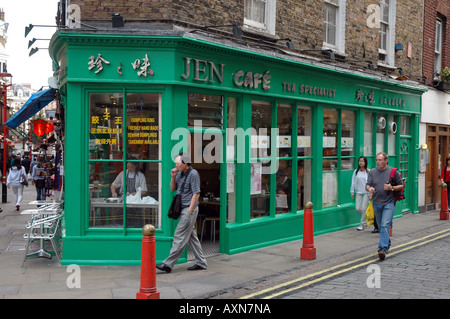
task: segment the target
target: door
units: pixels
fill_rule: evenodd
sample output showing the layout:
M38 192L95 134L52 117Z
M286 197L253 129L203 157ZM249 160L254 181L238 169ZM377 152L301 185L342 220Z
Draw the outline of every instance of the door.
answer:
M404 189L405 196L405 200L398 202L396 205L400 207L400 211L396 212L401 212L410 210L411 194L410 190L409 169L409 162L410 142L410 138L401 138L400 141L401 145L400 146L400 158L399 165L398 169L405 183L405 191Z
M427 164L425 178L426 179L425 186L425 202L426 206L431 205L434 210L434 203L439 202L440 198L439 194L437 190L437 173L439 169L438 164L436 144L436 136L428 136L427 142L427 146L429 150L430 154L430 162Z

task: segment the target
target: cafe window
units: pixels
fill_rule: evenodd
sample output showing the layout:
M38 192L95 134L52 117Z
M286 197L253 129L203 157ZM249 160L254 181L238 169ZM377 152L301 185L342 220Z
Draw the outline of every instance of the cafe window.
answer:
M311 173L312 171L310 158L312 154L311 135L312 137L312 112L310 107L306 106L299 106L297 108L297 154L298 158L297 163L297 210L303 210L306 202L311 201Z
M346 111L342 111L341 138L341 170L353 170L354 154L355 127L355 115L353 111Z
M159 194L160 184L160 115L161 95L148 93L128 93L124 101L122 93L89 93L90 108L89 169L89 227L98 228L141 228L148 222L160 228L160 198ZM124 139L127 143L124 151Z
M123 159L123 93L91 93L89 99L90 106L89 127L89 159Z
M354 157L355 115L353 111L340 110L334 109L324 109L323 130L323 152L322 201L323 207L334 206L338 204L338 180L340 175L340 171L349 170L353 170Z
M388 118L388 123L389 127L388 134L388 154L391 155L395 155L396 153L396 140L397 124L396 124L394 115L389 115Z
M226 160L227 158L227 222L231 223L236 221L236 155L236 139L234 134L227 134L226 139L227 137ZM235 130L236 128L237 104L235 97L229 97L227 100L227 128Z
M364 122L364 155L367 156L372 156L373 154L373 121L374 115L371 113L365 113Z
M280 103L277 107L277 125L278 133L277 144L279 161L278 164L279 166L276 175L276 214L284 213L292 211L292 160L286 159L292 157L292 125L293 117L291 104Z
M250 167L251 183L251 217L253 218L266 216L270 215L270 184L271 174L265 173L270 171L271 162L269 159L271 138L272 118L272 111L271 102L259 101L252 101L252 113L251 124L252 128L251 143L251 163Z
M188 98L188 127L192 128L194 126L206 128L217 128L222 129L223 125L223 96L201 94L193 93L189 93Z
M376 151L377 155L380 152L385 152L385 130L387 126L386 120L386 116L384 115L378 115L377 120L376 141Z

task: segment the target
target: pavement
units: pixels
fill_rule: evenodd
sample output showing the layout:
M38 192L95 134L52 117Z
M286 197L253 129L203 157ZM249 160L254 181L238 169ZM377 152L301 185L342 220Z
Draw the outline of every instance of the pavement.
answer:
M187 271L194 261L176 265L170 274L157 270L157 289L161 299L205 299L236 298L251 292L251 287L269 285L286 276L304 276L333 266L337 264L363 257L372 254L376 256L379 235L371 233L372 225L363 231L357 231L355 227L320 235L314 236L314 246L317 252L315 260L303 260L299 258L302 239L233 255L220 254L207 258L209 269L198 271ZM0 214L0 299L135 299L140 286L140 266L61 266L56 257L51 259L41 258L28 258L22 268L26 240L22 239L28 217L16 211L12 203L13 195L12 190L8 190L8 202L0 205L3 210ZM419 214L406 214L394 220L393 234L391 238L393 247L442 230L450 229L450 220L439 220L439 210L434 210ZM34 200L36 195L34 187L30 185L24 192L22 209L28 209L28 202Z

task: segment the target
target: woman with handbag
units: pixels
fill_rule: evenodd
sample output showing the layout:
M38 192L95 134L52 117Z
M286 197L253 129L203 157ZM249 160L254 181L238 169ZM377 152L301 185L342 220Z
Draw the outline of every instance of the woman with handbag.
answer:
M369 194L365 188L367 180L368 175L367 162L367 157L361 156L358 160L358 168L354 172L352 176L352 180L350 192L351 192L351 198L355 200L355 208L358 213L361 217L360 222L360 226L356 229L361 232L366 226L366 212L369 202Z
M14 197L14 203L17 211L19 211L22 200L24 184L20 183L26 181L26 172L24 167L20 163L20 159L14 159L13 164L8 174L6 186L13 189Z

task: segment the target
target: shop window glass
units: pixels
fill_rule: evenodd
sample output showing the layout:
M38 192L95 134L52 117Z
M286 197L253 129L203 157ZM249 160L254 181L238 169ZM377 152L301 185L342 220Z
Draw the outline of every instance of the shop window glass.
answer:
M251 217L256 218L270 215L270 174L262 174L263 171L268 169L265 165L271 165L261 162L252 162L250 166L251 186Z
M204 128L218 128L222 129L223 125L223 100L222 96L211 95L192 93L188 93L188 127L200 126Z
M127 185L132 185L127 188L126 205L126 227L131 228L141 228L147 224L151 224L158 228L160 227L159 202L159 179L160 163L138 162L127 162ZM135 171L139 171L137 175L132 173L133 167Z
M337 160L329 157L337 157L337 145L338 117L338 111L335 109L324 109L323 130L323 170L337 170Z
M268 157L270 153L270 145L271 137L270 139L271 129L271 102L252 101L252 122L251 151L251 158L261 158Z
M301 210L304 209L304 205L309 201L311 201L311 170L312 172L311 163L311 159L305 159L303 160L298 160L297 163L297 210Z
M347 111L343 110L342 113L341 150L341 156L345 157L346 156L354 156L354 148L355 126L355 115L353 111ZM341 158L341 170L353 170L353 164L354 158Z
M337 142L336 144L338 125L338 111L335 109L324 109L323 128L323 157L336 156L337 154Z
M89 116L89 159L123 159L123 93L90 93L89 98L90 113Z
M310 107L302 106L298 106L298 118L297 141L297 150L298 156L311 156L311 150L312 144L311 146L312 126L312 113Z
M127 156L145 160L157 160L160 158L159 153L160 131L160 120L159 115L160 95L158 94L142 93L127 93L126 108L126 119L127 125L126 129L127 137Z
M90 206L89 227L123 227L123 202L119 197L115 198L112 198L111 189L111 185L117 176L122 170L123 166L123 162L112 162L100 163L89 163L89 194Z
M377 155L380 152L385 152L385 129L387 126L387 120L385 115L379 115L377 118L377 122L376 141L376 151Z
M409 117L401 116L400 119L400 129L401 135L410 135L410 119ZM431 131L434 132L436 131L436 127L432 127L434 130Z
M364 154L365 156L369 156L373 155L373 114L371 113L365 113L364 124Z
M278 134L277 145L280 157L292 157L292 106L289 104L278 104L277 111L277 122Z
M335 206L338 204L337 200L338 184L337 180L339 175L335 172L323 172L322 189L322 206L325 207Z
M89 185L89 227L110 228L141 228L149 222L159 229L160 225L159 193L160 185L160 108L160 94L134 93L128 93L124 102L121 94L115 93L90 93L90 138ZM99 145L92 141L93 135L100 131L104 134L110 134L110 137L102 137L107 141L104 145L102 138ZM126 152L123 152L123 142L122 136L126 136ZM127 116L122 116L125 102ZM116 144L107 142L113 140L113 135L116 139Z
M292 210L292 161L288 160L279 160L279 167L276 174L276 214L291 212Z
M395 118L393 115L389 115L389 120L387 125L389 125L388 136L388 154L391 155L395 155L396 153L396 135L397 125L395 122Z
M236 166L234 160L236 157L236 142L234 134L229 134L231 135L227 135L227 147L226 151L227 165L227 222L235 222L236 218L236 187L235 183L236 179L236 173L235 175ZM236 98L229 97L227 100L227 126L232 129L236 129L236 121L237 109Z
M124 213L124 205L126 202L126 227L135 228L142 228L145 224L150 223L156 227L160 228L159 203L159 167L160 163L146 163L135 161L128 161L126 165L127 168L124 175L123 170L123 162L114 162L90 163L89 168L89 192L90 206L89 227L106 227L110 228L119 227L123 227ZM125 184L123 178L125 174Z

